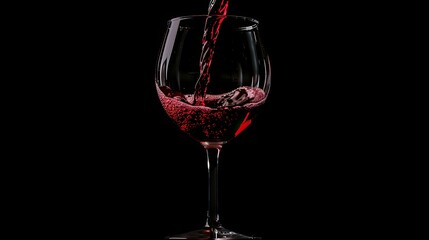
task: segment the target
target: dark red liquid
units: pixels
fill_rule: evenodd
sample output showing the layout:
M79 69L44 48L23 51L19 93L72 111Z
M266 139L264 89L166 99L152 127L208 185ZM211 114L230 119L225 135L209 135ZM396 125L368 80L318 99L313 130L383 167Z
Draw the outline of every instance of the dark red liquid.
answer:
M177 123L181 130L185 132L195 139L200 142L225 142L231 140L249 126L253 118L265 99L265 94L263 90L259 88L243 87L237 89L229 93L220 95L205 95L206 106L197 106L190 103L193 99L193 95L183 95L179 93L171 91L168 87L156 87L162 104L167 113L172 120Z
M200 58L200 74L195 88L194 99L193 105L205 105L205 96L210 79L210 73L209 73L215 48L217 37L219 33L220 28L224 18L207 18L205 25L204 33L202 41L202 50ZM225 16L227 13L228 4L229 0L211 0L209 6L208 15L220 15Z

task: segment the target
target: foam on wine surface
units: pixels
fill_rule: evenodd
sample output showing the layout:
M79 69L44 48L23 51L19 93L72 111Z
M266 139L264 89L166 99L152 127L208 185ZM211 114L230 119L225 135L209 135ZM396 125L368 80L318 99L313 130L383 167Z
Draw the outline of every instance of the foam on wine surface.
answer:
M163 107L170 118L178 125L181 130L185 132L198 141L211 142L221 142L228 141L235 137L250 125L252 119L265 100L265 93L261 88L244 87L240 87L228 93L216 95L207 94L205 99L206 105L192 105L193 98L192 94L184 95L178 92L174 92L169 88L165 86L161 87L156 87Z

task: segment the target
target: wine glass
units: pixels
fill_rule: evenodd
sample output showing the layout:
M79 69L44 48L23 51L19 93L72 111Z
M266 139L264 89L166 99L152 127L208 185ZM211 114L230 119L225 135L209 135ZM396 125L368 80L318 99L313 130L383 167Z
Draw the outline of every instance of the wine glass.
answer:
M270 59L262 44L259 29L259 22L254 18L232 15L190 15L173 18L168 21L165 37L160 50L156 67L155 82L156 89L162 106L168 115L183 132L202 145L206 152L208 169L208 207L205 225L200 229L172 236L167 236L166 239L262 239L258 237L248 236L224 228L221 224L218 209L218 167L220 153L222 146L238 136L243 130L247 128L266 101L270 89L271 79L271 70Z

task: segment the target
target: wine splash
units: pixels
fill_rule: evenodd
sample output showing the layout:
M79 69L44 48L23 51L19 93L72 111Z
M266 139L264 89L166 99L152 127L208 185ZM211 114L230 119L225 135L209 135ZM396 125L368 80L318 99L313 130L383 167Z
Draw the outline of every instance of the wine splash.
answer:
M181 130L187 133L193 138L201 142L222 142L231 140L248 127L255 115L263 104L263 100L266 96L264 91L260 88L242 87L236 89L226 94L214 95L208 93L205 97L205 106L195 105L189 104L192 99L192 94L186 95L174 91L166 86L156 88L164 109L171 119L179 126Z
M221 17L226 15L228 7L229 0L211 0L209 4L208 13L209 16L220 15L220 17L208 17L206 20L202 42L202 51L200 57L200 74L198 80L196 84L194 96L194 100L193 104L198 105L205 106L205 97L208 85L210 81L210 67L212 62L215 46L216 41L219 33L220 27L222 23L225 18Z

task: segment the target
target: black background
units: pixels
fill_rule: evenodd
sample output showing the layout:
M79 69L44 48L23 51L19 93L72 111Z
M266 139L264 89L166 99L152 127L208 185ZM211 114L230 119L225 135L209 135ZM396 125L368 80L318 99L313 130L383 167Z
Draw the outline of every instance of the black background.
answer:
M35 211L34 220L41 216L48 219L37 231L60 238L72 237L158 240L167 235L193 230L204 226L207 205L207 173L204 149L176 128L162 109L155 92L154 75L158 52L163 39L167 20L182 15L207 13L208 1L185 0L135 3L110 3L62 6L38 26L46 32L35 32L43 47L38 49L48 60L37 70L40 77L46 77L47 95L44 108L37 111L39 124L33 139L41 145L34 148L34 154L46 160L28 166L43 169L34 183L27 183L31 198L40 200L28 206L28 211ZM367 83L372 69L377 67L377 54L368 60L367 54L374 44L372 33L362 29L362 21L357 19L359 6L336 6L286 3L272 0L259 1L230 0L228 14L252 16L259 20L262 39L272 62L272 88L266 107L250 127L223 148L220 163L220 202L221 220L226 228L249 235L262 236L265 240L274 239L321 237L339 238L360 236L372 229L379 216L377 211L365 222L358 220L367 215L369 210L382 206L377 198L382 183L374 181L382 163L372 161L380 136L384 133L376 119L378 109L370 104L375 86ZM36 136L45 136L43 141ZM367 136L371 128L371 139Z

